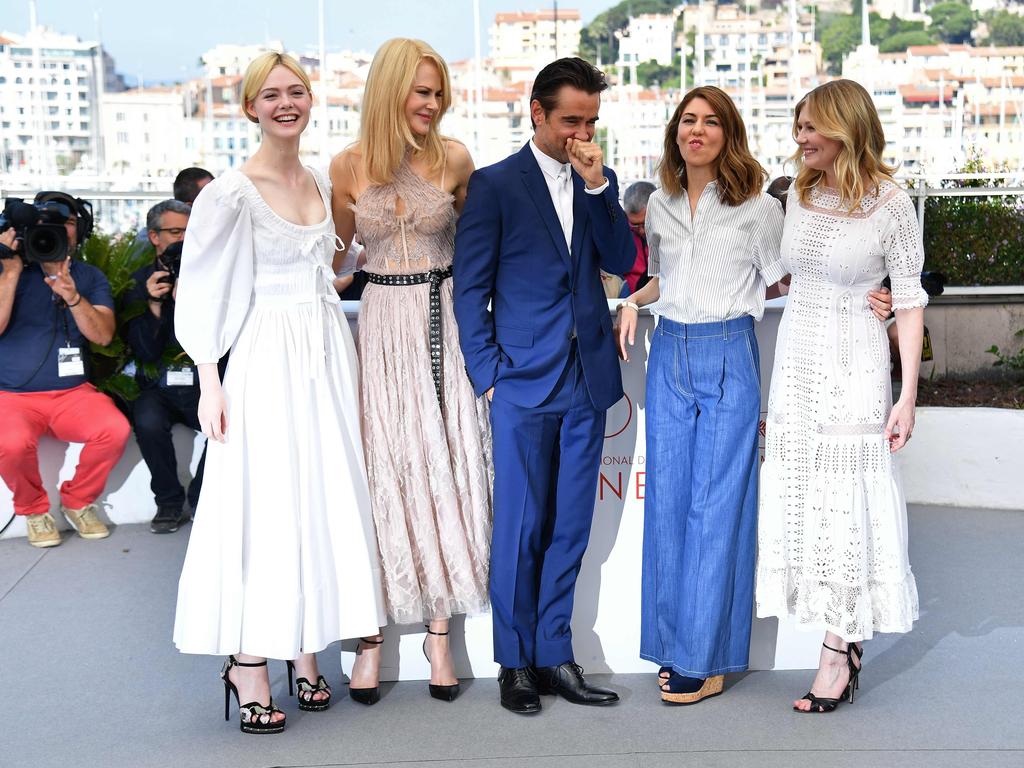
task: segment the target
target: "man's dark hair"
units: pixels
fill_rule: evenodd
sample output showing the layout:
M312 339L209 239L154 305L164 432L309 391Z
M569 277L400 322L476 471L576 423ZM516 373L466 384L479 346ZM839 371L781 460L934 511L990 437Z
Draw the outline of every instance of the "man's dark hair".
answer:
M793 177L783 175L773 180L766 189L766 193L780 201L785 213L788 191L793 181Z
M530 99L531 103L535 100L539 102L546 116L557 107L558 94L562 87L567 85L591 95L603 92L609 86L604 73L585 60L577 57L569 57L559 59L545 66L535 78ZM536 127L531 117L531 123Z
M185 203L192 204L199 193L200 189L199 182L211 180L215 177L208 170L198 167L189 167L179 172L173 183L173 193L174 199Z

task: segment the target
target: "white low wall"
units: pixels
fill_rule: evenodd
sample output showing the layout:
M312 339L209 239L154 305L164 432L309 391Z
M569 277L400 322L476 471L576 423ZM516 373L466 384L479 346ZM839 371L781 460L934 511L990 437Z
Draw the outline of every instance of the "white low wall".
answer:
M577 586L573 624L577 661L591 672L648 672L655 666L638 659L640 616L640 568L645 477L644 382L647 344L639 346L623 373L626 396L609 413L592 535ZM903 474L909 502L999 508L1021 508L1023 475L1024 413L989 409L948 409L920 408L916 433L903 457ZM754 620L750 664L753 669L800 669L817 667L820 634L799 632L789 623L773 620ZM112 474L103 502L109 519L116 523L147 522L155 512L147 471L133 440ZM452 636L458 672L462 676L489 677L497 672L491 656L491 621L487 615L455 620ZM421 653L422 627L390 628L383 669L384 679L424 679L430 668ZM44 439L40 446L43 476L55 501L58 482L71 476L80 448ZM757 330L761 353L762 387L765 402L782 302L772 302ZM202 443L180 427L175 434L183 477L186 463L194 470ZM0 521L6 521L11 511L10 492L0 484ZM4 536L24 536L24 522L17 520ZM646 342L654 322L645 317L641 325ZM400 644L391 640L402 634Z

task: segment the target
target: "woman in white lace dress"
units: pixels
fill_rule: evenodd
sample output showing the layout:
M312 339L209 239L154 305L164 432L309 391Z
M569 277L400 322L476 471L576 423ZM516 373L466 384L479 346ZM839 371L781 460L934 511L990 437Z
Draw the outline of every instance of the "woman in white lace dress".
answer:
M448 644L449 619L454 615L479 613L487 609L491 500L490 432L485 399L476 397L466 372L453 311L451 270L456 218L464 202L473 163L464 145L441 135L438 127L452 99L446 62L426 42L398 38L384 43L373 59L364 93L360 141L332 160L333 202L338 235L348 243L357 231L365 247L368 284L362 296L359 319L360 380L365 450L374 518L383 568L388 614L396 624L425 623L428 632L424 648L431 661L430 695L449 702L460 692ZM363 704L377 702L381 635L363 638L351 676L350 696Z
M176 298L176 334L198 367L201 387L199 421L210 440L205 481L180 580L174 632L175 645L185 653L230 655L222 674L226 691L238 696L244 733L271 733L283 730L284 716L271 700L266 657L290 660L299 676L299 709L320 711L330 704L330 688L319 673L315 653L335 641L374 631L384 616L380 572L361 446L355 347L331 281L335 241L328 179L299 162L299 138L309 119L312 99L308 77L293 58L270 52L252 61L242 86L246 117L260 124L263 139L258 151L238 170L229 171L207 185L196 200L187 231ZM230 358L222 386L216 363L230 348Z
M794 121L798 174L790 191L781 251L792 281L779 333L769 401L766 456L761 475L756 596L758 616L795 616L799 625L826 630L819 668L809 693L793 705L800 712L825 712L852 698L858 683L863 642L878 632L908 632L918 614L917 590L908 559L906 506L892 455L906 444L913 430L926 295L920 284L924 250L912 202L890 177L894 169L882 162L885 141L878 115L865 89L850 80L838 80L818 87L798 103ZM866 304L865 295L889 273L904 370L901 397L892 404L888 345L885 330Z

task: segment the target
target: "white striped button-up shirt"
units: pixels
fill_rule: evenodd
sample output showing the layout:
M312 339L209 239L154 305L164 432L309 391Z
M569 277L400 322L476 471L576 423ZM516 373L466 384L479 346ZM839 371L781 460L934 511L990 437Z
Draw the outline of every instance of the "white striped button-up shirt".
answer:
M692 217L686 192L674 197L659 189L649 200L646 217L646 230L649 247L649 275L659 277L660 298L650 309L657 314L681 323L700 323L730 320L749 315L760 321L764 311L766 286L774 284L787 273L779 256L784 218L781 203L764 192L734 207L720 201L716 182L711 182L702 192Z

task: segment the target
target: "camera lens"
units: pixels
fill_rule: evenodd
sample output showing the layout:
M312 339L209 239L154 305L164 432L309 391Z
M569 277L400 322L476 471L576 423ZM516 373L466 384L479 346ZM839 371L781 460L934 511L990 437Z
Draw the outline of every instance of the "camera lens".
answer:
M63 227L58 225L37 225L27 229L25 243L25 251L29 258L36 261L45 261L49 262L63 260L67 251L67 237Z

